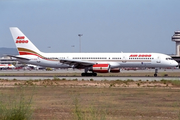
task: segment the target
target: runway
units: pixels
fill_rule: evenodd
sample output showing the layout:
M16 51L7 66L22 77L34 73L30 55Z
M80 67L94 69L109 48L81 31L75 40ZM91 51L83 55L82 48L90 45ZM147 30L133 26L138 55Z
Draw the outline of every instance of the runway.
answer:
M27 76L29 75L23 76L24 75L18 76L9 76L5 74L10 74L14 73L15 74L20 73L24 74L31 73L43 73L47 74L56 73L64 73L62 74L69 73L78 73L80 75L79 73L83 72L83 70L63 69L59 69L57 70L50 71L36 70L30 70L32 71L26 70L2 70L0 71L1 75L0 74L0 79L13 80L42 80L49 79L54 80L52 79L69 80L86 80L101 81L106 80L110 81L115 80L130 80L139 81L137 80L146 81L152 81L157 80L155 81L166 80L180 80L180 77L146 77L140 76L142 77L130 76L105 76L100 77L102 76L93 77L95 76L88 77L74 76L40 76ZM121 71L121 73L120 74L132 72L131 73L150 73L154 73L154 69L149 69L151 70L147 70L129 71ZM175 72L180 73L180 70L178 69L170 69L165 71L171 73ZM159 72L164 72L164 71L165 70L159 70Z
M5 77L0 77L1 81L2 79L11 80L44 80L49 79L54 80L52 79L68 80L87 80L92 81L90 80L97 81L101 81L106 80L110 81L115 80L113 81L118 80L128 80L139 81L137 80L146 81L152 81L157 80L155 81L166 80L180 80L180 77L33 77L35 76L31 77L33 76L26 77L20 76L21 77L13 76L3 76Z
M41 70L22 70L24 69L16 70L0 70L0 73L81 73L85 71L82 69L73 69L69 68L67 69L55 69L51 71ZM133 73L143 73L150 72L154 73L155 71L155 69L146 69L144 70L120 70L120 73L130 73L128 72ZM180 74L180 69L159 69L158 72L179 72Z

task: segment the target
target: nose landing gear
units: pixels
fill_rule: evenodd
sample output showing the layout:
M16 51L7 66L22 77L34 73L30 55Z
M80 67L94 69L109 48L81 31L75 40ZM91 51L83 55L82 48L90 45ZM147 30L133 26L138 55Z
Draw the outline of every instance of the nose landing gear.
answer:
M154 77L157 77L158 70L159 69L155 68L155 72Z

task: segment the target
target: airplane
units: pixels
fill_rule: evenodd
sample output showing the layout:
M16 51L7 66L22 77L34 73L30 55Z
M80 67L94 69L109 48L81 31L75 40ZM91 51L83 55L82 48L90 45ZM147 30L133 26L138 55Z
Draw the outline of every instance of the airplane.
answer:
M19 55L7 55L15 58L19 61L24 63L53 68L71 68L84 69L84 72L80 74L82 75L80 76L97 76L97 73L107 73L112 72L117 73L115 72L120 72L120 68L125 67L143 67L147 68L148 67L155 68L155 71L154 76L157 77L158 69L160 68L173 67L177 67L178 63L174 60L173 61L172 57L161 53L112 53L45 53L40 51L17 27L10 27L10 30L16 46L19 53Z
M29 64L25 64L27 65L23 68L26 69L36 69L34 70L46 69L45 67L35 65Z
M9 69L7 68L14 69L15 67L15 66L11 64L0 64L0 68L1 70L4 69Z

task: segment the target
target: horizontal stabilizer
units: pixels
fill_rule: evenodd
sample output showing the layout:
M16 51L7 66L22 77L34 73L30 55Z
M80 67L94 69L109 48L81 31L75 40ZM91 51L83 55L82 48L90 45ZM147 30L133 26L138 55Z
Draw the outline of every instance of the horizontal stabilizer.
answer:
M5 55L7 56L19 59L24 60L28 60L29 62L30 59L18 56L12 55Z

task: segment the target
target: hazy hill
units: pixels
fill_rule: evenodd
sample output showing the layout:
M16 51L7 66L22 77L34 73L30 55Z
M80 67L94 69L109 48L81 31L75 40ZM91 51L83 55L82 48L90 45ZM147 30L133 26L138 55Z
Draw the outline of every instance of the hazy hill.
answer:
M19 54L16 48L0 48L0 57L2 57L7 54L10 55L18 55Z

